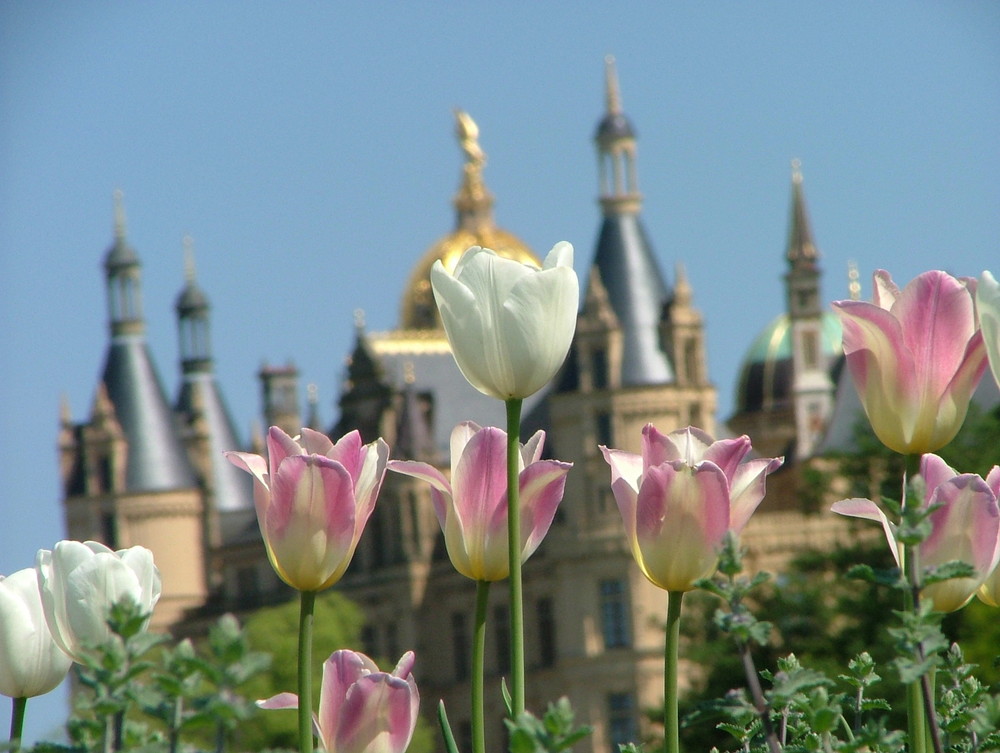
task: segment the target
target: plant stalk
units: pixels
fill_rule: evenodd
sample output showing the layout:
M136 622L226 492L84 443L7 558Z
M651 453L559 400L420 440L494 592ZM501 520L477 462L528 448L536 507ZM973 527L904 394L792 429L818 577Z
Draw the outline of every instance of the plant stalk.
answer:
M485 639L490 582L477 580L475 622L475 627L473 643L473 670L471 695L472 713L472 747L473 753L485 753L484 692L484 677Z
M315 750L312 726L312 658L313 620L316 592L310 591L300 591L300 608L298 658L298 733L300 753L311 753Z
M679 726L677 690L679 629L683 591L668 591L668 601L664 655L664 753L679 753Z
M512 703L511 710L513 719L517 719L525 710L525 683L523 613L521 559L520 511L519 496L520 417L522 401L519 397L506 400L507 435L508 547L510 590L510 632Z
M20 750L27 701L27 697L12 698L12 710L9 741L10 741L10 750L15 753Z

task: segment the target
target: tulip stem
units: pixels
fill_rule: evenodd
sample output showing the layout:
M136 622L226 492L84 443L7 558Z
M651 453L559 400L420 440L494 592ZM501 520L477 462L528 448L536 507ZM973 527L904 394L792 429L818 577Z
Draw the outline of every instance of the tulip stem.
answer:
M313 739L312 722L312 647L314 610L316 591L300 591L299 643L298 650L298 732L300 753L313 753L315 748Z
M679 753L679 730L677 690L679 629L683 591L668 591L668 600L664 661L664 753Z
M484 675L485 641L488 601L490 582L479 580L477 584L475 618L475 629L473 645L473 665L472 688L472 753L486 753L485 738L484 711Z
M9 742L10 740L10 750L15 753L20 750L27 701L27 697L12 698L12 712Z
M523 629L523 621L519 487L520 417L522 401L519 397L506 400L507 438L508 546L510 589L510 637L512 698L511 715L516 720L525 710L525 683Z

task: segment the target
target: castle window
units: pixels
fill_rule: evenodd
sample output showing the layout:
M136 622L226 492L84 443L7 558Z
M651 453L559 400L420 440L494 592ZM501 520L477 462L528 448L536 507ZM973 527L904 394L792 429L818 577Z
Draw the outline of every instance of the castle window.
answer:
M817 333L812 330L807 330L802 333L803 364L806 368L811 369L817 368L819 364L818 343Z
M546 597L538 600L536 604L539 656L539 663L541 667L551 667L555 665L557 656L556 629L552 598Z
M626 587L624 581L618 579L601 581L599 585L602 631L605 649L627 647L631 644Z
M606 389L608 385L608 368L607 355L605 350L600 348L592 350L591 357L591 376L592 388L597 390Z
M451 617L453 660L454 675L457 681L467 680L469 676L469 641L466 624L466 616L464 612L454 612Z
M621 692L607 694L608 723L608 736L612 751L618 751L620 746L632 742L638 742L638 730L635 711L635 699L633 693Z
M613 440L612 419L610 414L602 411L595 415L597 443L609 447L613 446Z
M684 372L684 377L688 383L697 383L701 381L698 354L698 344L696 338L690 337L684 340L683 352Z
M118 549L118 531L117 518L113 511L106 511L101 513L100 518L101 533L102 543L112 549Z

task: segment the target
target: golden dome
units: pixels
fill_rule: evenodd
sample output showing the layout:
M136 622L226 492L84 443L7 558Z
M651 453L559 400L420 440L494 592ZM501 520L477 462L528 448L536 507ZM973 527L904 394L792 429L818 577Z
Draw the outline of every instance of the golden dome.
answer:
M462 182L453 200L456 211L456 230L443 238L429 248L412 271L402 299L400 328L404 330L429 329L440 329L442 325L430 285L430 269L439 258L448 271L453 271L462 253L471 246L482 246L495 250L500 256L541 267L539 259L525 243L511 233L495 226L492 214L493 197L482 181L482 171L487 157L478 144L478 127L465 112L456 111L456 133L461 147L466 156Z

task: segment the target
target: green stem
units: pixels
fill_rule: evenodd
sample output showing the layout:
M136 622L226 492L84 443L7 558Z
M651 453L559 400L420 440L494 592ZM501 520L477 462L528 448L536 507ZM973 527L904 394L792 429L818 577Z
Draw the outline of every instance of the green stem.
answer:
M907 684L907 712L909 753L926 753L926 722L924 714L923 695L920 680ZM916 610L919 602L919 573L918 548L911 545L904 545L900 565L901 571L909 586L904 592L904 610L912 613ZM908 502L907 497L909 478L918 468L919 458L915 455L909 454L904 456L904 470L901 495L901 509L904 515Z
M521 553L519 490L520 416L522 401L519 397L506 400L507 436L508 543L510 590L510 632L512 699L512 718L517 719L525 710L525 685Z
M679 629L683 591L669 591L664 656L664 753L679 753L679 727L677 690Z
M298 733L300 753L313 753L315 748L313 739L312 720L312 683L311 678L313 623L313 617L316 593L311 591L300 591L299 647L298 645Z
M473 753L485 753L484 696L484 673L485 639L489 590L491 582L485 581L477 581L475 621L475 628L473 646L472 707L472 747Z
M27 697L12 698L12 711L9 742L10 740L10 750L15 753L20 750L27 701Z

